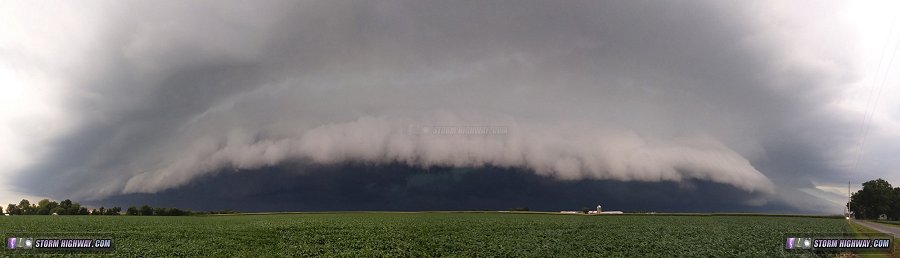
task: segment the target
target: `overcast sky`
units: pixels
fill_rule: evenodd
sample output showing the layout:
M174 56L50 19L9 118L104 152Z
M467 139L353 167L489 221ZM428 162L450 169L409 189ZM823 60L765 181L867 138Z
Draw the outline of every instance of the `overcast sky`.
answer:
M895 1L425 1L94 1L73 3L3 1L0 6L0 199L7 204L25 198L71 199L96 205L149 203L194 208L233 208L238 201L275 198L247 210L503 209L513 205L553 209L606 202L631 210L841 212L849 180L854 186L879 177L900 186L900 60L894 60L900 45L899 4ZM458 128L477 126L503 130L489 135L433 134L435 127Z

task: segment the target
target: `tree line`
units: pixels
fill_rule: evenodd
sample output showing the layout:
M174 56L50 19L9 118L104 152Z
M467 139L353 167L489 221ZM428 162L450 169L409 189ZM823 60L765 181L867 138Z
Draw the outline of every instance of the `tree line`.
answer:
M126 215L152 216L181 216L192 215L195 213L190 210L183 210L176 208L170 208L154 207L147 205L142 205L140 208L133 206L129 207L126 211Z
M53 214L62 215L89 215L93 212L84 207L83 207L78 203L67 199L61 202L51 201L47 199L40 200L36 205L31 203L26 199L22 199L18 205L14 204L9 204L5 211L6 214L17 215L49 215Z
M96 209L89 209L76 202L67 199L61 202L51 201L47 199L40 200L36 205L25 199L24 199L17 204L9 204L5 210L0 209L0 214L21 215L122 215L122 209L119 207L106 208L102 206ZM226 211L200 212L195 212L189 209L185 210L174 208L153 207L148 205L143 205L139 207L131 206L125 211L124 215L145 216L185 216L199 214L210 214L237 213L237 211L230 210Z
M862 189L851 195L851 199L849 203L849 210L854 214L856 218L863 219L877 219L883 215L888 219L893 220L900 220L900 187L893 188L887 180L879 179L869 181L862 184Z

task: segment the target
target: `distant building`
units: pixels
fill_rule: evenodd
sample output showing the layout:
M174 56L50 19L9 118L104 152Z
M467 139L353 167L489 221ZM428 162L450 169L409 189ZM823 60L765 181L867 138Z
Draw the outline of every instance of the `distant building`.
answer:
M595 215L604 214L623 214L623 212L621 211L603 211L602 209L602 205L597 205L596 210L591 210L587 211L587 214ZM583 212L579 211L560 211L561 214L583 214Z
M598 204L596 209L597 210L590 213L591 214L623 214L623 212L621 211L604 211L602 210L602 206Z

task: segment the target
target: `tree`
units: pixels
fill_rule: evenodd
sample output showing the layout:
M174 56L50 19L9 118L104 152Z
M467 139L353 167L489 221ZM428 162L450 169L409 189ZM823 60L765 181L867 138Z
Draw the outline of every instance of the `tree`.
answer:
M177 208L172 208L170 211L170 215L173 216L181 216L190 215L190 212L183 210L181 210Z
M70 214L69 211L71 211L71 208L73 204L71 200L67 199L63 201L62 201L59 206L60 210L59 208L57 212L55 212L59 215L66 215Z
M143 205L140 209L140 215L147 216L152 216L153 214L153 208L147 205Z
M19 210L21 210L21 214L24 215L31 215L33 214L33 210L31 205L30 202L26 199L22 199L24 200L21 200L18 206Z
M867 219L873 219L878 218L882 213L892 217L892 219L896 219L900 218L900 207L898 207L900 198L900 190L895 190L886 180L878 179L869 181L862 184L863 188L855 193L851 195L850 209L860 218Z
M56 201L52 201L48 203L47 206L50 211L51 215L55 208L59 207L59 203L56 202Z
M72 203L72 205L67 209L66 210L66 214L69 215L77 215L81 214L81 207L79 203Z
M900 187L897 187L892 190L892 198L890 202L890 210L888 214L888 216L892 218L894 220L900 220Z
M50 213L50 207L49 209L50 201L47 199L43 199L39 201L37 205L37 214L40 215L49 215Z
M139 210L134 206L132 206L128 208L126 212L127 215L139 215Z
M8 214L15 215L21 215L21 212L15 204L9 204L6 210Z
M102 206L98 209L90 209L68 199L58 203L44 198L35 204L31 203L27 199L23 199L17 204L9 204L6 209L6 213L12 215L47 215L51 214L64 215L122 215L122 207L117 207L107 208ZM127 215L139 215L150 216L154 215L161 216L178 216L191 215L194 213L189 210L181 210L177 208L166 208L160 207L154 208L148 205L144 205L139 208L131 205L126 212ZM5 211L0 207L0 216Z

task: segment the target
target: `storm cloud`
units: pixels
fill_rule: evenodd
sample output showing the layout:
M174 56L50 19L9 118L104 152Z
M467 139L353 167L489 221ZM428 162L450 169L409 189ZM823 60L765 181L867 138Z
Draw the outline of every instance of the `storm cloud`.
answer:
M764 194L750 194L733 186L697 180L686 180L679 182L626 182L610 180L575 180L559 181L527 171L492 167L468 168L433 167L425 170L398 164L379 165L349 164L341 166L319 166L296 163L283 163L278 166L257 168L251 171L221 171L201 177L183 186L150 194L140 193L119 195L89 204L127 207L137 203L168 207L187 207L203 210L278 211L355 211L383 210L404 211L439 210L505 210L513 208L526 208L543 211L592 209L601 203L607 210L689 212L745 212L749 206L757 211L772 212L796 212L795 208L783 204L755 205L751 203L734 201L750 197L763 198Z
M828 5L809 10L822 22L811 26L801 17L771 9L774 3L728 3L716 1L418 1L152 2L105 3L87 25L92 33L71 49L76 59L58 72L68 86L61 103L72 128L47 141L50 149L18 173L14 186L22 192L51 197L99 200L140 196L165 198L165 193L196 190L198 179L260 176L241 188L254 189L274 182L307 195L320 187L307 181L330 176L374 180L366 167L397 170L399 179L445 173L447 169L472 169L473 173L517 173L524 178L549 182L540 191L553 192L563 186L581 185L582 189L605 189L661 187L657 195L722 192L731 201L750 207L771 204L806 211L828 210L830 205L797 190L813 187L813 181L843 182L843 157L857 141L857 119L830 104L858 77L852 42L821 42L822 38L846 33ZM414 201L400 206L379 206L380 201L355 201L353 205L370 209L465 209L462 203L433 206ZM434 128L468 128L473 127L503 128L500 134L438 133ZM451 196L464 196L475 175L436 198L450 204ZM299 173L282 180L267 171L277 168ZM608 190L557 196L612 194ZM490 191L476 191L485 201L495 197ZM489 202L471 202L472 208L489 208ZM318 205L309 209L354 209Z

